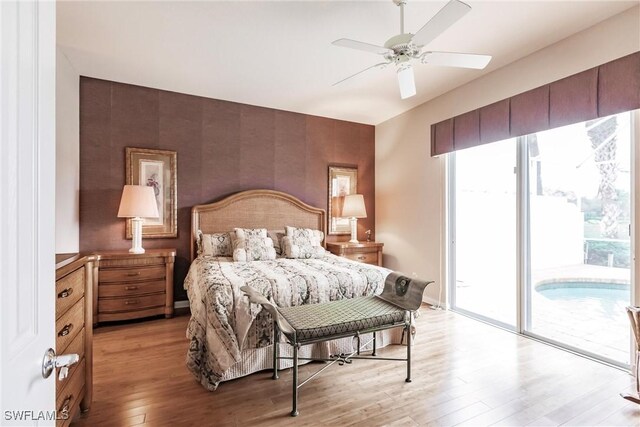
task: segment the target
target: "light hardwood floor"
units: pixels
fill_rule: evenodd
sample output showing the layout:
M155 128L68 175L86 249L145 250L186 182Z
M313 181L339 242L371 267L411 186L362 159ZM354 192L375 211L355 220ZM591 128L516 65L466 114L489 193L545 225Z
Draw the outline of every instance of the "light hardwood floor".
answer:
M396 362L357 361L347 366L333 366L301 389L298 418L289 417L291 398L291 371L285 370L278 381L271 380L268 371L221 384L216 392L208 392L197 383L185 367L187 316L123 325L96 328L94 338L94 392L92 409L76 424L86 426L120 426L145 425L157 426L332 425L379 426L450 425L640 425L640 406L624 401L617 393L632 389L632 378L624 372L449 312L423 308L417 321L418 333L414 350L413 383L405 383L405 364ZM406 347L390 346L379 353L386 356L404 354ZM301 367L301 379L319 367L319 363Z

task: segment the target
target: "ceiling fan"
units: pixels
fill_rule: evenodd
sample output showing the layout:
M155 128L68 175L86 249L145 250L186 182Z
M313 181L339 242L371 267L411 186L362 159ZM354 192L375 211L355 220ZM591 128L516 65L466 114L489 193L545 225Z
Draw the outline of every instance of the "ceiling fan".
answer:
M433 40L471 10L470 6L458 0L451 0L416 33L414 34L404 32L404 8L407 0L392 0L400 9L400 34L394 36L387 40L383 47L350 39L343 38L333 41L333 45L351 48L381 55L385 61L371 66L335 83L334 86L373 68L383 68L391 64L396 65L401 98L406 99L416 94L415 83L412 62L418 60L422 63L444 66L480 69L485 68L492 57L487 55L447 52L422 51L423 47Z

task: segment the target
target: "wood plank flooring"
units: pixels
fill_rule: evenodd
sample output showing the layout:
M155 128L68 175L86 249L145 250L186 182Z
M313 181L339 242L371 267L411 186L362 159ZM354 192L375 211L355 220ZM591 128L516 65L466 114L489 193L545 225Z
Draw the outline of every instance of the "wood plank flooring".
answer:
M434 426L607 425L640 425L640 406L623 400L617 393L633 389L632 377L624 372L484 324L454 313L423 308L417 322L418 334L413 352L413 383L405 383L405 363L357 361L347 366L333 366L301 389L298 418L289 417L291 399L291 370L282 371L279 381L272 381L267 371L221 384L216 392L208 392L197 383L185 367L187 343L185 332L189 316L96 328L94 338L94 398L91 410L76 422L77 426L311 426L320 425L343 426ZM403 358L405 347L392 345L380 351L380 355ZM310 364L300 368L300 377L304 378L322 365Z

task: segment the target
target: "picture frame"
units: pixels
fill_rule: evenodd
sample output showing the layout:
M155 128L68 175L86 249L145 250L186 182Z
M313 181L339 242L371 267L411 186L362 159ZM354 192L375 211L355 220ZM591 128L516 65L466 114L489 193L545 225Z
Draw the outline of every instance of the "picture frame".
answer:
M159 218L146 218L142 226L142 238L170 238L178 236L177 223L177 152L174 151L126 147L126 184L133 185L146 185L154 187L158 204ZM126 220L126 239L132 239L131 219Z
M347 235L351 233L350 222L348 218L340 217L340 212L344 202L344 197L348 195L357 193L357 181L358 171L357 166L352 166L330 165L328 176L328 235Z

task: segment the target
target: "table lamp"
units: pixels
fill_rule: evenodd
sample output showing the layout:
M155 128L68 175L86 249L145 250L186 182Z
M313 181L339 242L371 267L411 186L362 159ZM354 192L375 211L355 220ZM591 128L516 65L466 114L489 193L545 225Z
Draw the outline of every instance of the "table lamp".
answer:
M350 218L351 234L351 239L348 243L359 243L357 239L357 218L367 218L363 195L359 194L354 194L345 196L342 212L342 217L346 217Z
M140 254L146 252L142 246L142 224L145 218L158 218L159 216L155 194L153 187L138 185L125 185L123 189L121 200L118 213L118 218L131 218L132 224L132 246L129 253Z

